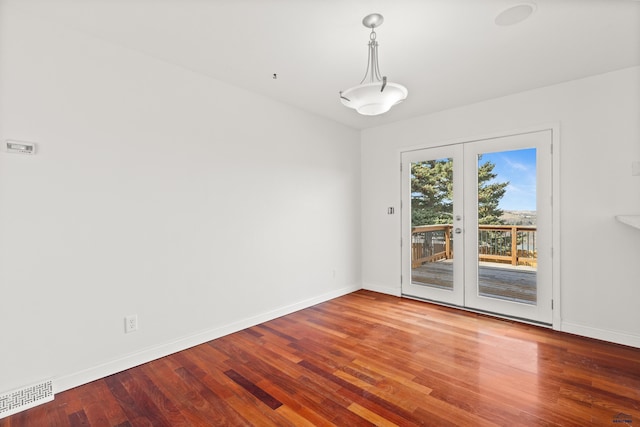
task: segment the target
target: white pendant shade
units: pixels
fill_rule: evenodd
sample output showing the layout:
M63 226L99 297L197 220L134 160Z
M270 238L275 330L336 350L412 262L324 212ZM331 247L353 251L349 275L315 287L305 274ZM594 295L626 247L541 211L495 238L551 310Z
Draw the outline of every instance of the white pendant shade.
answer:
M376 37L375 28L382 24L384 18L379 14L369 14L363 20L363 25L371 29L370 39L368 47L368 59L365 75L360 84L340 92L340 98L343 105L356 110L359 114L369 116L379 115L387 112L395 105L401 102L407 98L408 92L407 88L401 84L390 82L380 73L378 61L378 44Z
M376 82L363 84L350 88L342 92L341 97L341 102L347 107L355 109L361 115L373 116L385 113L393 106L403 101L408 96L408 90L402 85L390 82L386 84L383 91L381 91L382 86L382 82Z

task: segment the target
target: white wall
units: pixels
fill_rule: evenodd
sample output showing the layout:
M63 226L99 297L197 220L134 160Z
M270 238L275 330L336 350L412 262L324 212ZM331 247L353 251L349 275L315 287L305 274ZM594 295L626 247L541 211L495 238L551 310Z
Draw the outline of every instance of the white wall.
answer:
M366 130L362 133L362 213L363 287L370 289L400 295L400 215L386 215L387 206L399 206L400 193L399 154L406 147L430 146L551 123L560 125L560 260L561 330L640 347L640 230L616 222L613 216L621 214L640 214L640 177L631 174L631 161L640 161L640 67L634 67L416 118L411 120Z
M28 156L0 152L0 393L53 377L58 391L234 330L360 288L360 151L359 132L148 57L4 9L0 16L0 138L37 142L38 155ZM140 331L124 335L124 315L138 314Z

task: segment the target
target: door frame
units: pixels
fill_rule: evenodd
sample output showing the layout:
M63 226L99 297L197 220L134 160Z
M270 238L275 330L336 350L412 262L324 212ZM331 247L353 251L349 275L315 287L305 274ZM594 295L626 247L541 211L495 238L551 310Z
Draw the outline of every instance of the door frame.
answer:
M562 322L561 281L561 275L560 204L560 165L561 161L560 154L560 123L554 122L525 127L466 137L460 137L452 139L429 142L399 148L397 152L397 161L399 174L398 193L402 200L402 184L403 174L401 170L402 166L402 153L419 150L485 140L541 131L551 131L552 147L552 161L551 170L552 188L551 205L552 248L551 252L552 264L552 296L553 306L551 327L556 330L561 330ZM400 249L400 271L403 273L407 255L401 244ZM404 230L406 226L403 213L401 214L399 231L401 243L404 238ZM522 319L513 318L495 313L490 314L496 317L505 318L525 323L540 324ZM479 311L464 307L458 308L473 312ZM411 207L403 207L400 202L401 211ZM437 304L438 302L430 301Z

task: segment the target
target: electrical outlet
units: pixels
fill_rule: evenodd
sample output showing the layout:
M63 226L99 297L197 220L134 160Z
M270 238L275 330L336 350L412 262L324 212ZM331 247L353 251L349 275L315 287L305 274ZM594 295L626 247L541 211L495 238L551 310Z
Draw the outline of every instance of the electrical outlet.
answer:
M136 331L138 328L138 324L137 315L130 315L125 317L125 333L130 333Z

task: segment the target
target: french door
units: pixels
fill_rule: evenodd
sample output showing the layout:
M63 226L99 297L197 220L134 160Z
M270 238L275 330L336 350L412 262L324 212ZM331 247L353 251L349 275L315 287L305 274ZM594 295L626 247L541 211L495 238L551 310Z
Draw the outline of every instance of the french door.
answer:
M547 130L412 151L402 152L402 196L403 270L402 291L403 295L546 324L552 323L552 205L552 131Z

